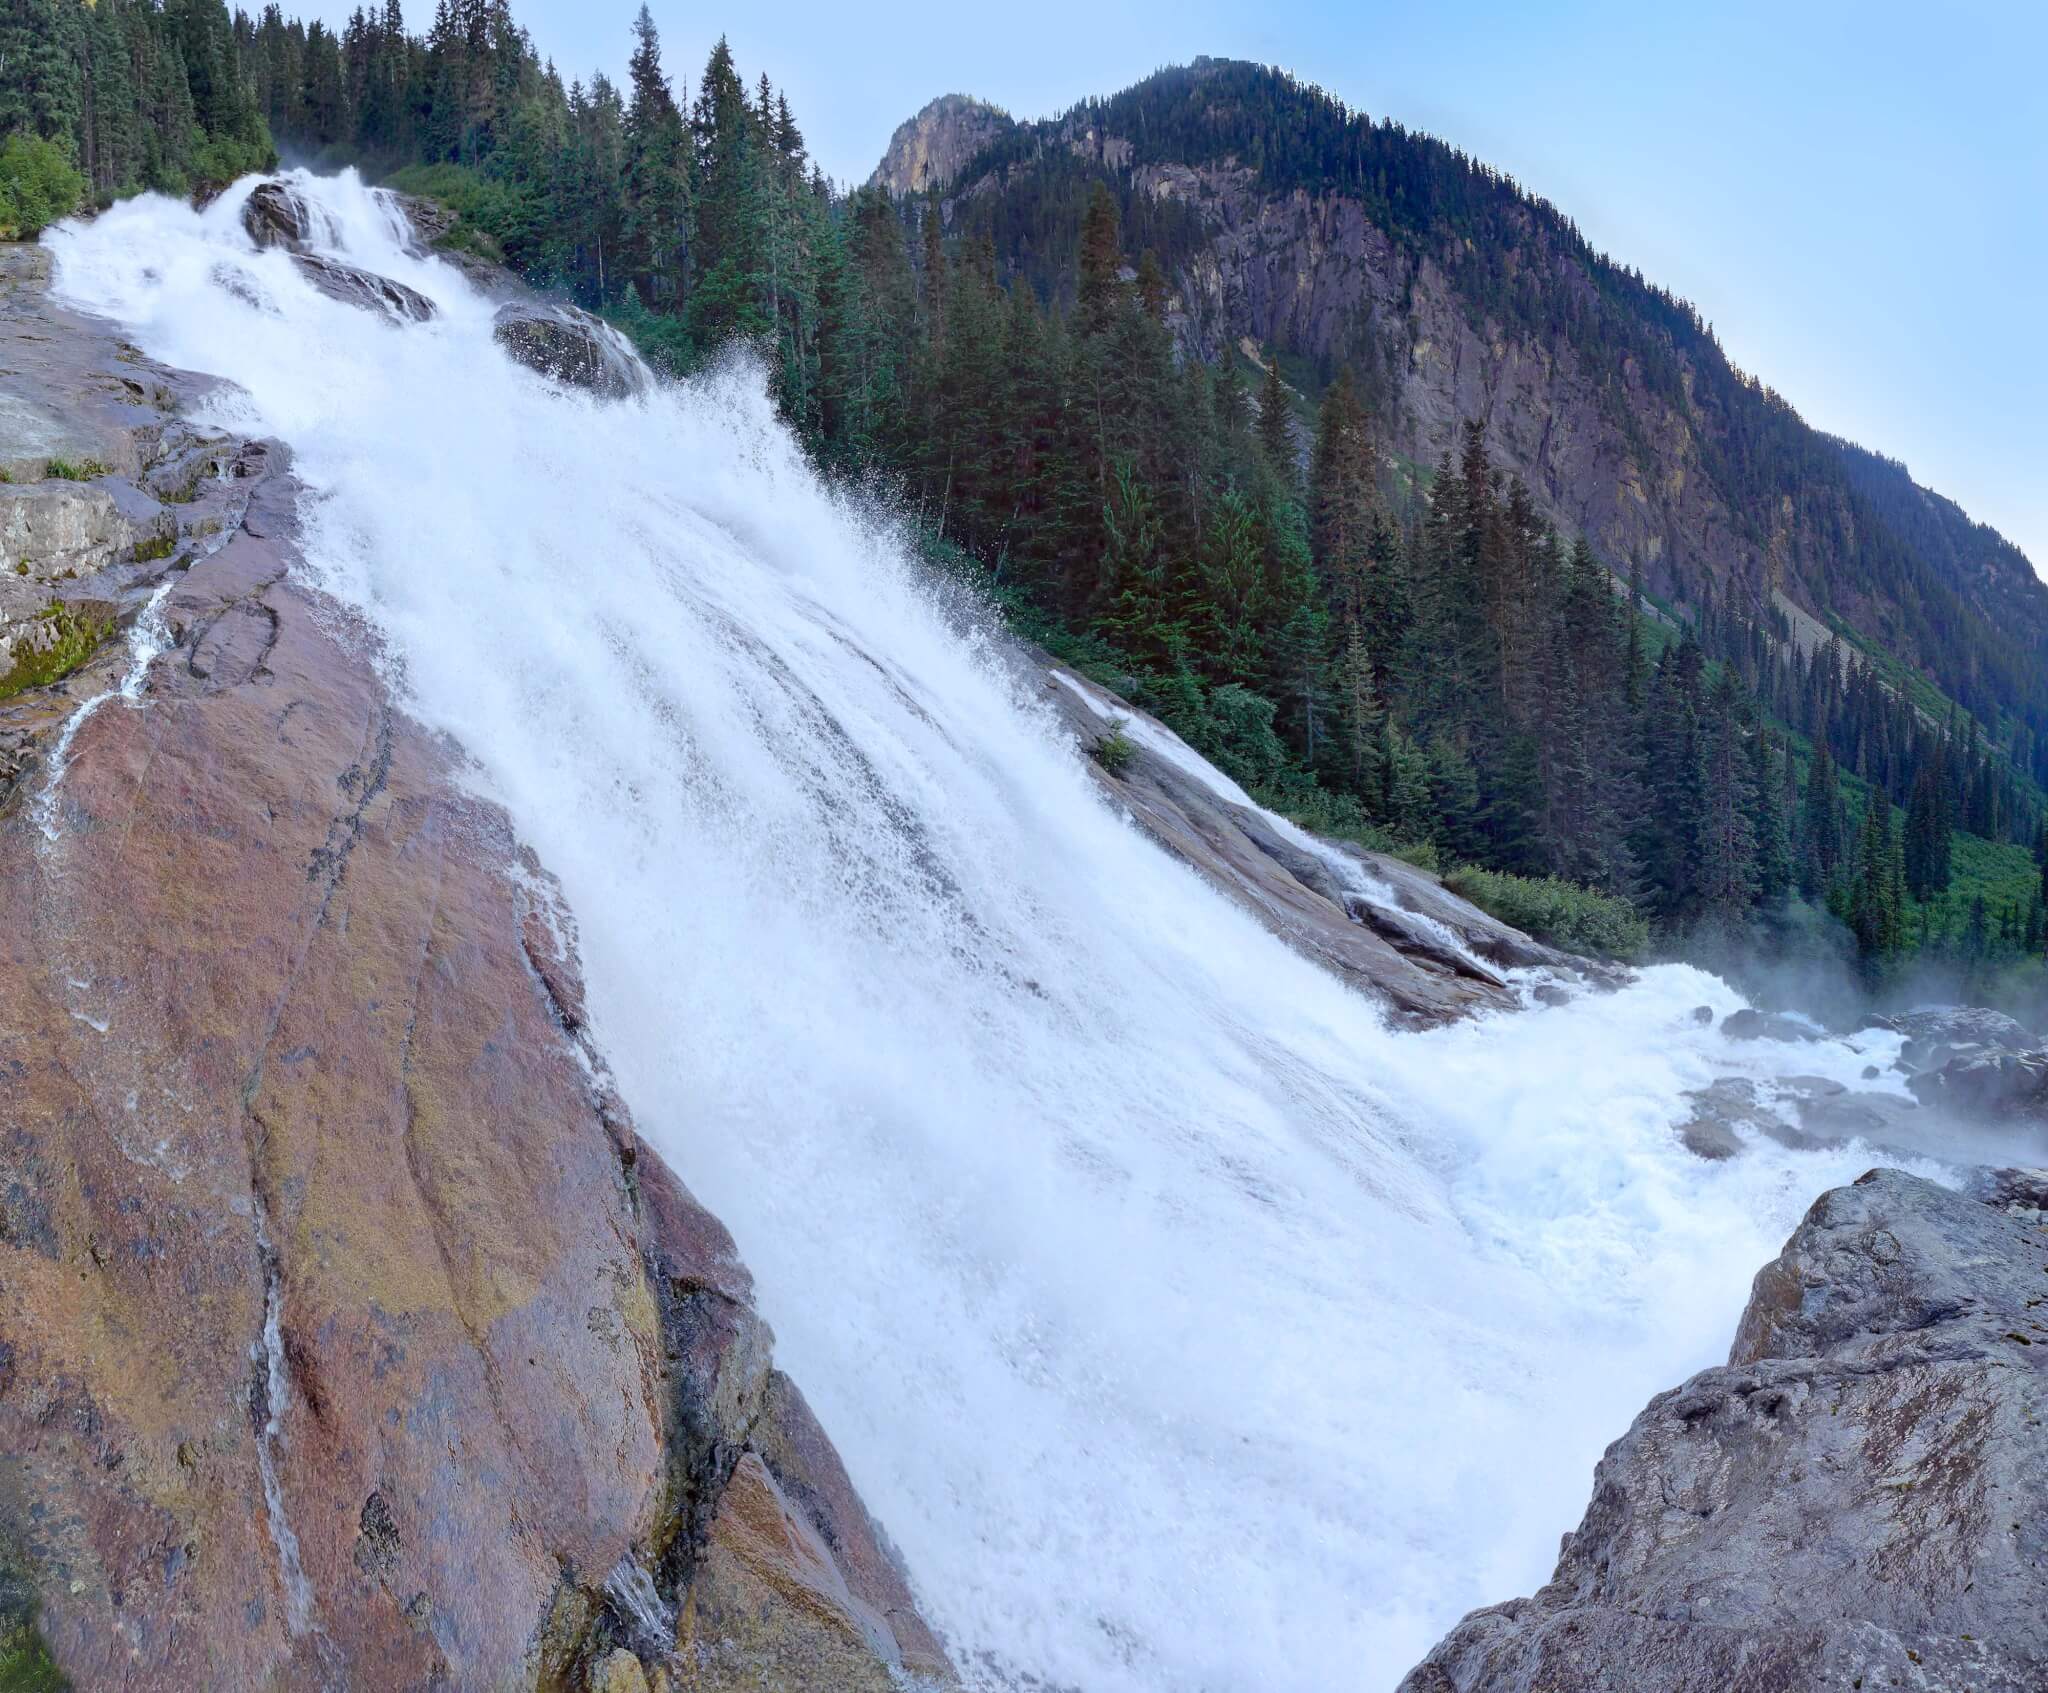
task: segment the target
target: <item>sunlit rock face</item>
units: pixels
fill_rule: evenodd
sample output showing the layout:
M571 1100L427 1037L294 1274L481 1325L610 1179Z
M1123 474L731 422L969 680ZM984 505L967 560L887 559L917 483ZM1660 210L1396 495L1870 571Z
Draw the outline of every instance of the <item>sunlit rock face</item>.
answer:
M145 357L104 324L51 302L36 268L0 299L0 334L24 355L0 420L0 461L71 474L10 485L1 512L36 593L94 594L114 633L63 683L0 700L0 1640L90 1688L752 1686L752 1665L700 1659L691 1600L715 1530L772 1497L805 1579L862 1626L828 1640L832 1662L878 1686L903 1667L942 1681L950 1672L826 1436L780 1371L732 1239L638 1136L588 1029L573 924L544 868L393 695L358 622L303 580L306 494L283 447L199 420L217 386ZM264 322L297 308L291 270L380 338L426 296L365 269L377 299L323 286L346 263L315 253L265 256L236 291L194 266L197 293ZM811 1593L776 1566L748 1593L765 1639L812 1628Z
M922 193L929 189L945 190L953 184L961 169L980 151L1015 127L1008 115L983 102L956 94L937 98L897 128L871 180L897 195Z

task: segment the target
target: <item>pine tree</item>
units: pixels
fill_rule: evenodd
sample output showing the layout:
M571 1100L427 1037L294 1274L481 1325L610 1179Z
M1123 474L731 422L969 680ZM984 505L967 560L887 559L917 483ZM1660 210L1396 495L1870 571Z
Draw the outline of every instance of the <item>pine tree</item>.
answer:
M643 4L634 22L635 47L629 62L629 94L625 118L621 264L631 272L647 305L659 310L680 301L686 274L690 209L690 150L682 115L662 67L659 36L648 8Z
M765 225L766 181L758 125L725 39L721 36L707 62L691 117L697 145L689 323L697 345L711 350L734 338L753 339L774 329Z
M1316 563L1340 623L1350 632L1363 628L1376 514L1372 459L1365 421L1347 366L1327 391L1320 413L1310 472L1311 541Z
M1899 950L1904 938L1904 910L1903 869L1889 801L1880 785L1871 789L1871 799L1858 840L1848 902L1847 920L1857 940L1861 959L1872 972ZM1977 913L1983 912L1980 896Z
M1295 488L1298 477L1298 462L1292 416L1286 387L1282 379L1277 354L1267 359L1259 399L1257 437L1271 467L1289 489Z
M1079 253L1078 302L1083 327L1092 334L1106 329L1120 302L1124 289L1121 281L1122 257L1117 206L1106 184L1095 183L1082 224Z
M80 7L71 0L0 0L0 137L18 129L73 150L85 106L79 37L85 21Z

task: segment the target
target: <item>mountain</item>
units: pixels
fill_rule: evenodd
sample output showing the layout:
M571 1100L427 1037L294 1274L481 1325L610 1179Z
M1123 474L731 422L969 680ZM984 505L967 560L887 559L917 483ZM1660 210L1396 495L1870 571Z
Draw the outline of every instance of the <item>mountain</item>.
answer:
M963 165L1016 130L1015 121L997 108L963 95L949 94L934 100L898 127L869 182L898 196L951 187Z
M2016 719L2018 760L2040 778L2048 765L2048 593L2017 548L1912 480L1904 466L1809 427L1781 394L1731 364L1698 310L1594 250L1565 213L1445 142L1351 110L1325 92L1253 63L1200 59L1047 121L1006 126L960 166L945 215L965 236L989 235L1003 264L1050 295L1072 287L1070 265L1090 184L1105 181L1116 195L1129 251L1152 248L1170 278L1169 319L1182 350L1213 363L1244 347L1276 350L1296 382L1314 392L1349 365L1393 463L1426 468L1454 450L1462 421L1479 419L1494 462L1527 482L1544 516L1586 536L1616 571L1640 562L1649 588L1691 609L1711 595L1763 622L1812 630L1832 625L1922 676L2006 738ZM957 99L928 108L901 131L876 179L894 185L904 176L905 132L956 148L972 131Z

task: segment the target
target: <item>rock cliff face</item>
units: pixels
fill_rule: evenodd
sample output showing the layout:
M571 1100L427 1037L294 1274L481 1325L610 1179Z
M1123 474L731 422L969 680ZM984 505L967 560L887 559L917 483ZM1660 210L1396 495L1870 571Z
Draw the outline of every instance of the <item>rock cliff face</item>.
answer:
M1651 581L1669 584L1674 560L1743 586L1753 600L1780 590L1809 607L1835 606L1886 634L1876 606L1854 604L1824 572L1840 512L1789 507L1764 514L1761 524L1740 519L1700 464L1705 417L1657 398L1629 372L1616 396L1563 345L1520 336L1473 316L1437 261L1394 242L1357 200L1338 193L1268 193L1248 166L1147 163L1130 170L1134 193L1185 207L1200 218L1208 240L1172 277L1169 320L1189 353L1214 363L1243 342L1289 348L1312 358L1351 358L1376 373L1382 449L1426 466L1453 448L1464 420L1480 421L1496 464L1526 480L1545 515L1571 533L1585 533L1606 559L1642 559ZM1119 136L1076 128L1064 143L1113 167L1131 151ZM961 190L967 194L1001 193L1003 183L987 175Z
M897 128L870 181L900 195L950 187L970 159L1014 128L1014 121L998 109L966 96L951 94L934 100Z
M1402 1684L1403 1693L1551 1693L1627 1688L1633 1693L1815 1693L1905 1687L1957 1693L2027 1693L2048 1685L2048 1171L2001 1171L1969 1197L1892 1170L1876 1170L1817 1201L1778 1259L1759 1273L1727 1364L1656 1398L1599 1464L1588 1514L1564 1542L1553 1580L1534 1596L1471 1613Z
M131 624L65 683L0 702L0 1662L50 1660L79 1687L884 1688L951 1677L894 1561L796 1387L778 1372L731 1240L637 1136L584 1029L572 923L500 814L463 790L449 754L395 710L357 631L289 577L296 496L282 449L195 431L177 413L204 388L44 299L36 255L6 255L5 512L38 594L92 595ZM55 457L87 479L47 481Z

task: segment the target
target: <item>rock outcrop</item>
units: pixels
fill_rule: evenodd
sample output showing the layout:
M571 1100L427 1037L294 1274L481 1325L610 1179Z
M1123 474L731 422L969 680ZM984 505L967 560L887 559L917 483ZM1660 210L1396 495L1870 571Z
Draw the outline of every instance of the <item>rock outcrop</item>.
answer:
M897 128L870 181L899 196L949 188L962 170L978 153L1016 128L1013 120L996 108L964 95L950 94L934 100Z
M289 182L273 178L257 184L243 204L242 226L259 248L279 247L294 253L303 252L314 240L316 208L294 189Z
M292 260L302 275L322 293L345 304L369 310L397 322L426 322L434 316L436 308L423 294L395 280L322 255L297 254Z
M516 361L553 381L608 399L624 399L642 391L647 382L645 368L613 329L576 307L534 300L510 300L498 308L494 321L494 339Z
M1310 841L1278 825L1224 778L1197 775L1198 759L1168 728L1076 673L1036 653L1019 661L1045 670L1044 696L1084 747L1115 730L1125 743L1114 768L1098 759L1092 771L1110 798L1152 839L1250 912L1275 935L1381 1001L1406 1026L1427 1026L1485 1008L1505 1008L1521 1003L1502 972L1515 969L1553 970L1580 979L1611 983L1626 974L1544 946L1445 890L1437 879L1397 859L1340 843Z
M1597 1466L1592 1505L1538 1594L1471 1613L1402 1683L1402 1693L1844 1693L1900 1687L1955 1693L2029 1693L2048 1685L2048 1171L1999 1171L1973 1197L1884 1168L1817 1200L1779 1258L1760 1272L1726 1364L1656 1398Z
M726 1689L951 1682L946 1661L823 1432L782 1375L730 1239L637 1135L586 1032L571 920L500 814L461 783L451 753L394 709L359 630L291 578L296 496L281 448L198 435L175 414L207 384L162 368L40 296L40 275L9 253L2 327L15 335L0 462L24 466L61 448L101 473L65 487L171 542L157 558L92 557L94 588L138 625L61 684L0 702L0 1637L0 1645L96 1689L263 1687ZM228 467L182 505L146 493L196 459ZM153 665L137 664L138 628L166 644Z

